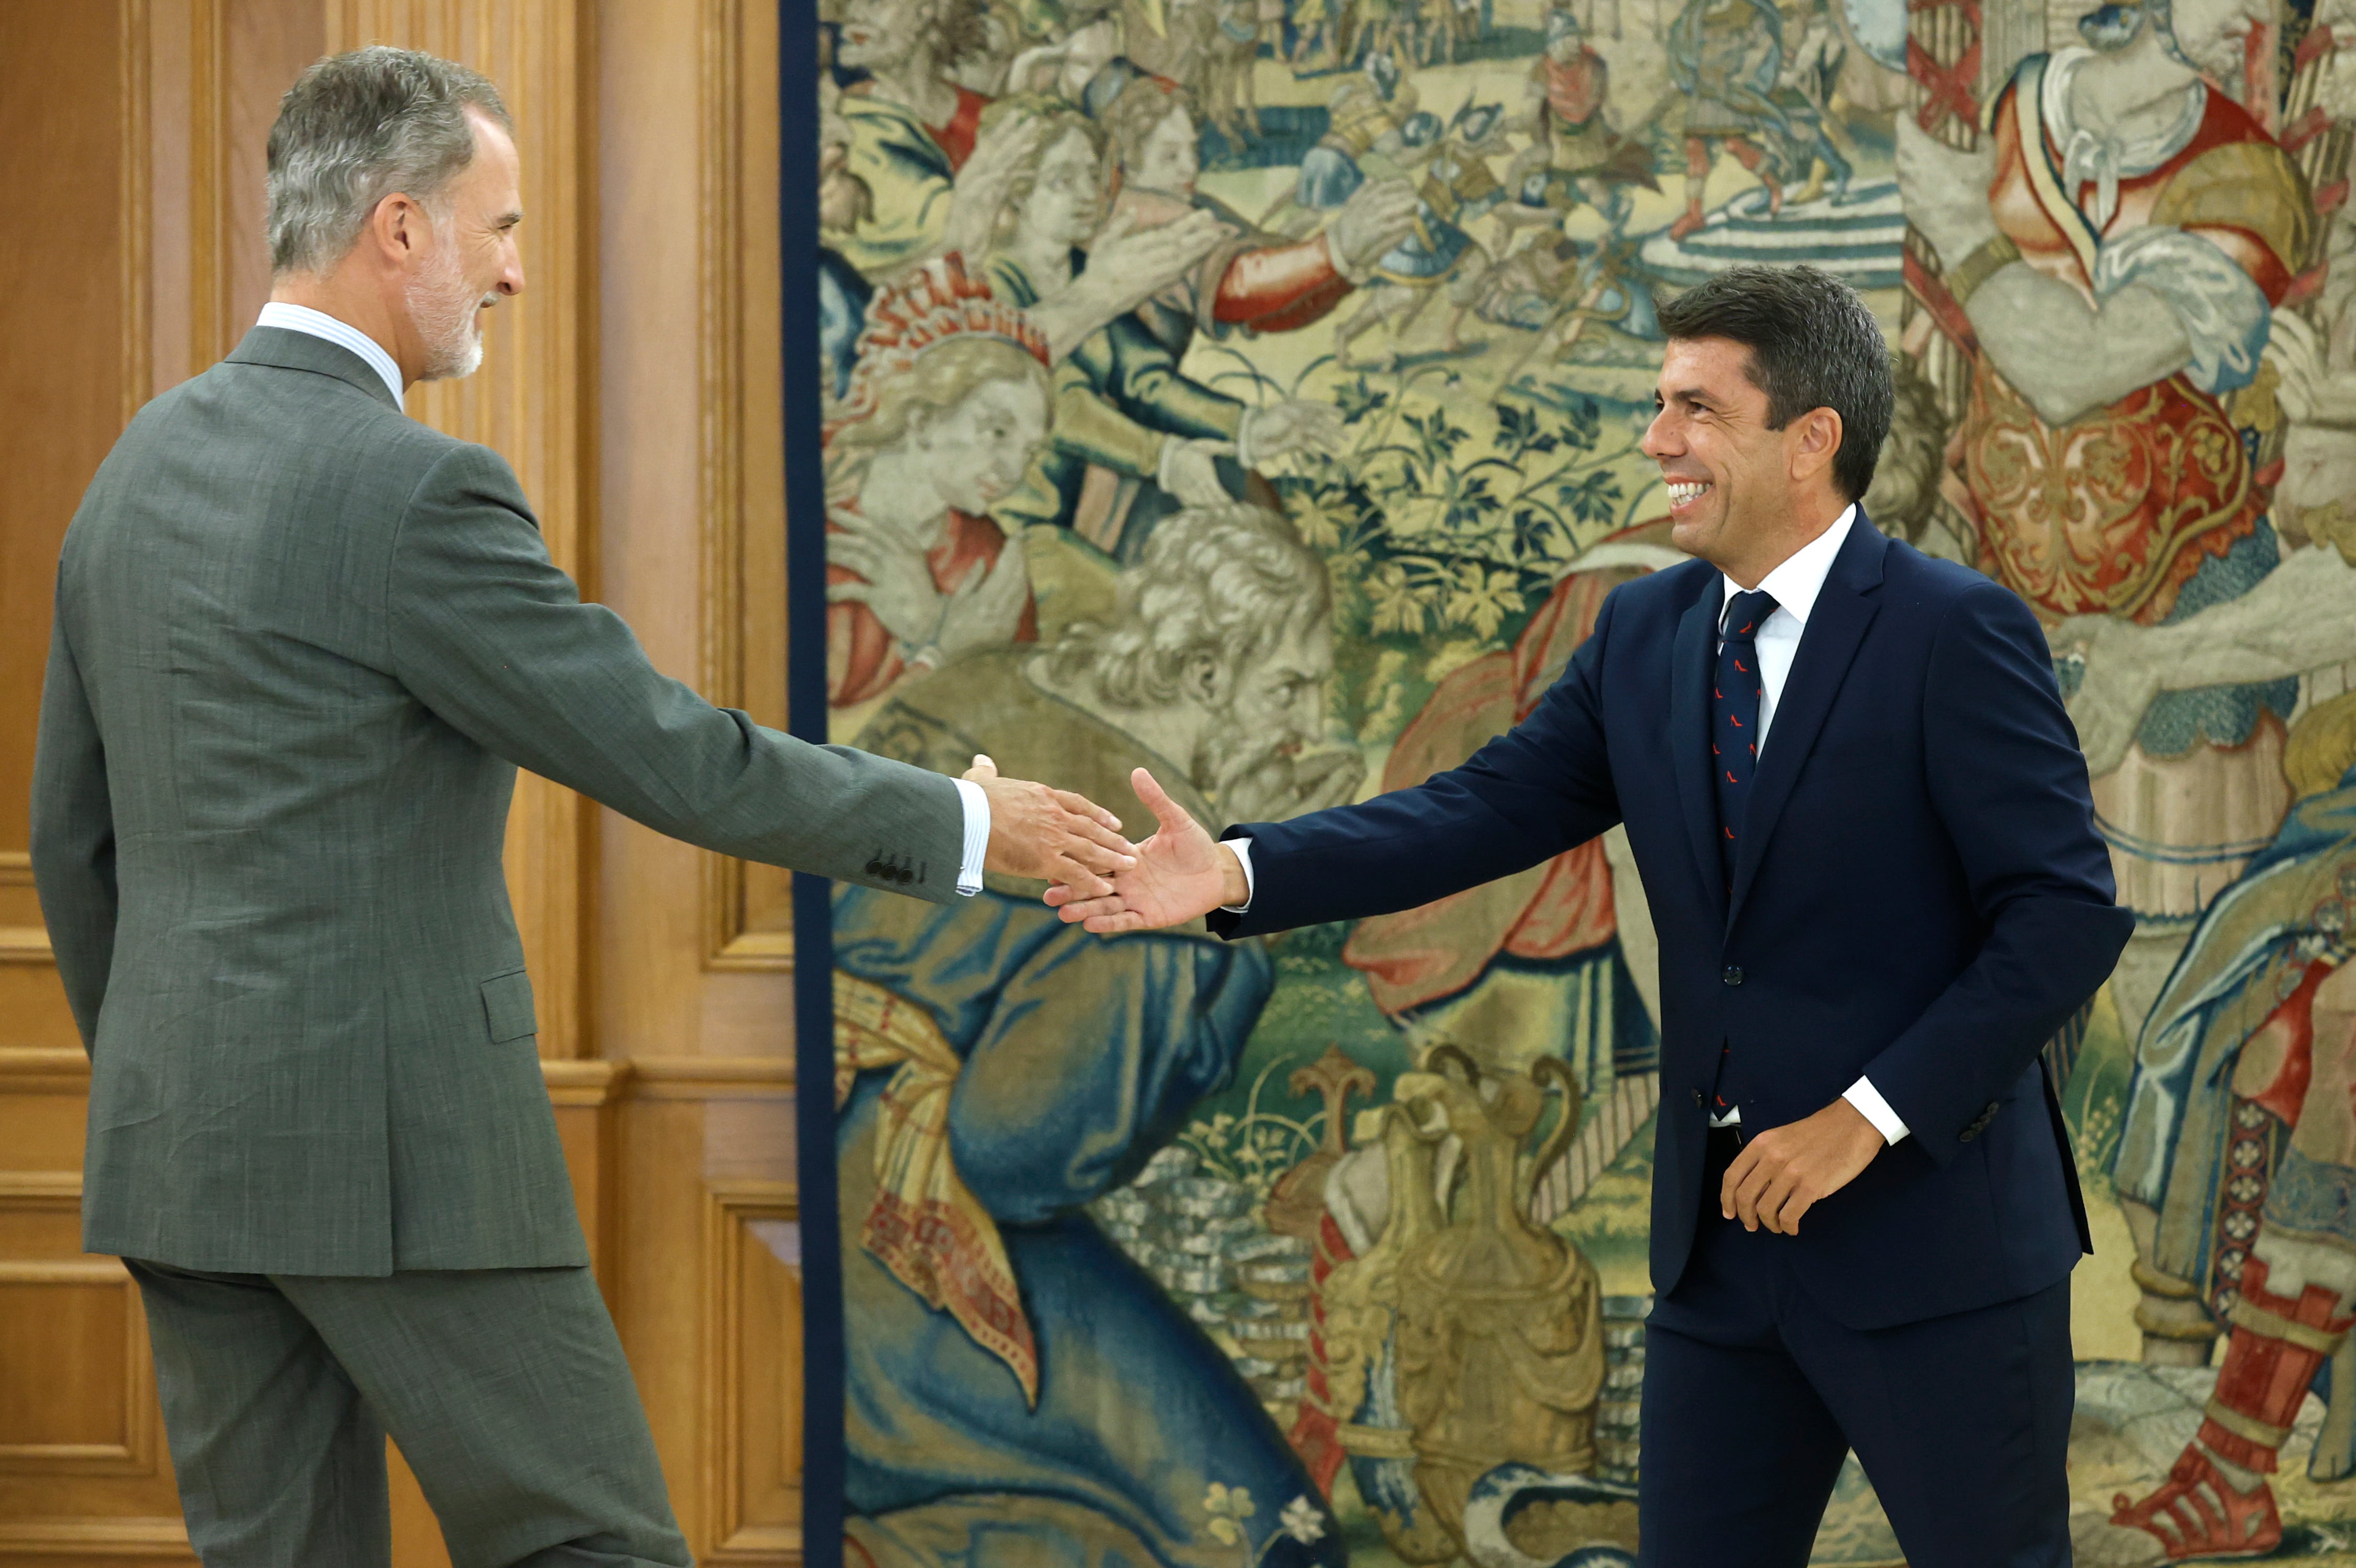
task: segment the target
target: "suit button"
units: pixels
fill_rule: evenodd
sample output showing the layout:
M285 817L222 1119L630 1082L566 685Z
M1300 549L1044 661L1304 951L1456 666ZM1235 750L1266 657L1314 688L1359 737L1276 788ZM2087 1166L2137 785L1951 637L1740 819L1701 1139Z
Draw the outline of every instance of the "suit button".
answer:
M1702 1090L1697 1088L1690 1091L1693 1103L1697 1109L1703 1106L1705 1098Z
M1979 1119L1980 1124L1984 1126L1998 1113L2000 1107L1999 1102L1990 1102L1984 1110Z
M1730 965L1722 971L1722 983L1728 986L1740 986L1743 982L1744 976L1741 967Z

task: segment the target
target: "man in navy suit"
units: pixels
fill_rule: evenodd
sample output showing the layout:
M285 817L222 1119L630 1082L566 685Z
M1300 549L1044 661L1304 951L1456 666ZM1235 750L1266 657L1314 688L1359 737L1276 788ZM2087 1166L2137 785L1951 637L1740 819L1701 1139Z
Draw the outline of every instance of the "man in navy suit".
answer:
M2008 589L1878 533L1859 510L1893 404L1886 344L1868 308L1846 286L1813 269L1741 268L1689 291L1660 312L1669 339L1645 446L1670 490L1675 542L1700 559L1622 585L1538 709L1459 768L1365 803L1208 835L1141 770L1133 781L1162 823L1108 898L1051 894L1068 918L1109 933L1207 917L1233 938L1407 908L1540 863L1624 821L1659 934L1664 1041L1650 1259L1655 1287L1643 1409L1642 1563L1662 1568L1800 1568L1846 1451L1854 1446L1914 1568L2026 1568L2070 1562L2064 1460L2073 1395L2067 1281L2088 1240L2067 1136L2040 1050L2106 977L2130 932L2093 818L2086 772L2037 620Z

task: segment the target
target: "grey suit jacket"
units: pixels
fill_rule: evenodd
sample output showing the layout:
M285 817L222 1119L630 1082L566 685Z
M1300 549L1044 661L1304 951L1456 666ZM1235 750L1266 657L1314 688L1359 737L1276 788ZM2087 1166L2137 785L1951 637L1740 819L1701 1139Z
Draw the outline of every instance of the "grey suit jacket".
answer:
M83 1226L88 1249L207 1270L331 1274L584 1264L586 1252L536 1054L534 1005L501 868L505 821L517 766L572 787L660 832L723 853L941 900L953 897L962 843L961 800L949 779L845 748L812 746L713 706L652 668L630 630L553 565L512 472L496 454L410 421L356 355L304 334L257 328L227 360L146 405L102 466L67 533L61 558L33 790L32 859L58 966L92 1062Z

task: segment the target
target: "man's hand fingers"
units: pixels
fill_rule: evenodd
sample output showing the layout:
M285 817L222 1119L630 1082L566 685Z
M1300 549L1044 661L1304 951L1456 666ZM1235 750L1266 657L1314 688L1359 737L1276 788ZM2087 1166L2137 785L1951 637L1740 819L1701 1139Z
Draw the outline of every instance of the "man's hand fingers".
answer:
M1804 1187L1794 1190L1780 1213L1781 1228L1784 1234L1796 1236L1801 1218L1813 1207L1815 1197Z
M1118 816L1076 792L1058 789L1052 791L1058 802L1068 811L1092 821L1118 833L1121 824ZM1123 840L1123 846L1128 847L1127 841Z
M1119 914L1087 918L1084 928L1092 934L1102 935L1118 934L1147 929L1144 917L1133 912L1124 912Z
M1064 832L1055 853L1059 858L1086 865L1092 871L1107 876L1135 865L1135 857L1125 851L1107 847L1084 835L1086 831L1101 832L1090 824L1079 824Z
M1731 1219L1736 1217L1737 1194L1740 1186L1756 1165L1758 1157L1755 1147L1746 1145L1739 1152L1721 1182L1720 1200L1723 1218Z
M1118 895L1085 899L1068 888L1051 888L1050 893L1064 892L1066 901L1057 906L1062 919L1067 923L1078 923L1129 913L1125 901Z
M1772 1232L1781 1233L1784 1230L1781 1219L1782 1211L1795 1191L1798 1178L1791 1167L1787 1165L1775 1173L1757 1200L1757 1210L1761 1222Z
M1754 1163L1738 1185L1735 1194L1735 1217L1742 1222L1747 1230L1756 1230L1759 1227L1761 1200L1773 1178L1774 1173L1770 1169L1766 1154L1746 1144L1746 1152L1756 1152Z
M1071 887L1090 899L1113 897L1114 889L1110 882L1099 876L1091 869L1067 855L1052 856L1054 873L1050 880Z
M1126 869L1135 864L1135 846L1115 829L1108 828L1092 817L1066 810L1066 831L1116 858L1115 869Z
M873 584L862 581L850 581L828 585L826 597L829 603L855 602L864 603L869 601L875 589Z
M967 780L978 783L997 779L998 772L993 760L987 754L976 754L969 768L963 776Z

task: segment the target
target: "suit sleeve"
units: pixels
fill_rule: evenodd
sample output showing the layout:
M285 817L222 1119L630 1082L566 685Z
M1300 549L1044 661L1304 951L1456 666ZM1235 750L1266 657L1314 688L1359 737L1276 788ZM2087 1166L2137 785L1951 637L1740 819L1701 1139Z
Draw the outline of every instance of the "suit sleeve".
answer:
M2058 692L2044 636L2026 605L1994 583L1969 589L1948 611L1933 647L1924 693L1926 769L1932 803L1951 837L1987 934L1976 957L1917 1021L1869 1064L1865 1074L1933 1160L1944 1165L1965 1148L1964 1131L2014 1088L2046 1042L2108 977L2133 929L2133 916L2117 908L2107 850L2095 831L2084 759Z
M67 636L61 605L53 629L41 706L32 789L29 855L52 953L87 1053L94 1050L99 1016L109 977L117 922L116 840L102 741Z
M964 837L962 800L951 779L845 747L814 746L756 725L742 712L720 709L654 669L626 623L604 607L582 603L573 582L553 564L510 470L488 449L464 446L444 456L426 476L407 506L389 572L387 616L393 672L427 707L494 754L598 800L654 830L717 852L943 902L954 897ZM914 874L906 883L889 874L894 865Z
M1231 938L1412 908L1538 864L1609 830L1622 819L1609 763L1599 690L1618 589L1600 611L1593 631L1530 715L1462 764L1416 787L1276 824L1233 826L1226 835L1252 837L1253 898L1246 911L1213 911L1206 920L1215 935Z

